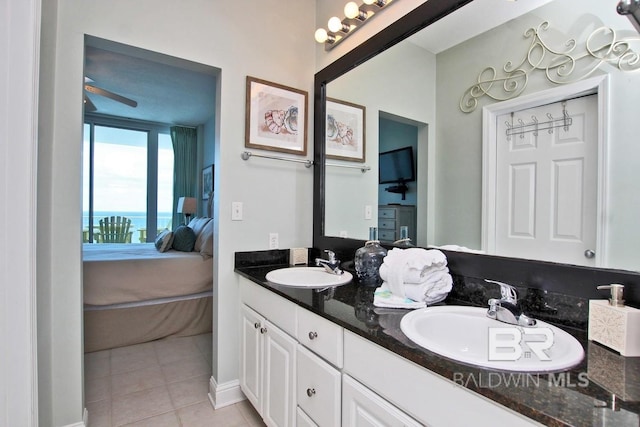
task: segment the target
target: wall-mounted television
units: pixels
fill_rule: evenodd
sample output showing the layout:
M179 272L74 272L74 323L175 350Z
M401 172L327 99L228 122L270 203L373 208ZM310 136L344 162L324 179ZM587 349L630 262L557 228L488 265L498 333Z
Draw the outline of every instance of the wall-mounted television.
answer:
M410 145L402 148L380 153L379 156L379 184L392 183L403 183L415 181L415 173L413 149Z

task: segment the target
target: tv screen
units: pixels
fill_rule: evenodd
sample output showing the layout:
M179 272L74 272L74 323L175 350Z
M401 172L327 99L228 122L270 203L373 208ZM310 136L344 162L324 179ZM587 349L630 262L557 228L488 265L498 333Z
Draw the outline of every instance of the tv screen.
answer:
M410 146L381 153L379 155L379 184L389 183L410 182L415 180L415 174L413 154L413 148Z

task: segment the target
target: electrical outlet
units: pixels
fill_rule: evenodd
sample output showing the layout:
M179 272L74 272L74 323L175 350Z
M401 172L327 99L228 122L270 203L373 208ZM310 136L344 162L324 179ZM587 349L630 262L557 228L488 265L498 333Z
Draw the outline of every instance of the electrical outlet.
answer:
M366 205L365 208L365 220L371 220L372 218L372 206L370 205Z
M278 233L270 233L269 236L269 249L278 249L279 245L279 237Z
M232 202L232 218L231 216L232 221L239 221L243 220L243 203L241 202Z

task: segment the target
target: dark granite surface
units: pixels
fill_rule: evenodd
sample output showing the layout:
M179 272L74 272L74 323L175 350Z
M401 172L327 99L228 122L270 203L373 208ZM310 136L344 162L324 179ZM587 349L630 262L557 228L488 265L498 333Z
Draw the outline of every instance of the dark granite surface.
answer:
M393 352L442 376L541 423L550 426L640 426L640 358L626 358L598 344L587 341L585 332L588 313L588 301L582 298L530 289L518 289L526 313L565 329L580 341L585 349L585 358L578 366L563 372L535 374L489 370L470 366L456 362L419 347L408 339L400 330L400 320L409 310L377 308L373 306L373 289L360 286L354 281L346 285L322 291L284 287L266 282L265 275L271 270L288 266L288 251L284 250L236 253L236 272L246 278L303 307ZM454 287L445 304L485 306L488 298L499 297L499 288L479 280L454 274Z

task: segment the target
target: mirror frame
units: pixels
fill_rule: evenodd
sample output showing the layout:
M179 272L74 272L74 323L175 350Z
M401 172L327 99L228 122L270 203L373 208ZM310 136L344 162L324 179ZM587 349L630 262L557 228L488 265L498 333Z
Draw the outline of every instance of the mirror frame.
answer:
M348 250L362 246L364 240L326 236L324 231L325 221L325 180L326 176L325 167L325 142L326 85L361 64L463 6L474 0L429 0L396 21L377 34L361 44L315 74L314 81L314 166L313 225L313 244L315 248L330 248L335 251Z

